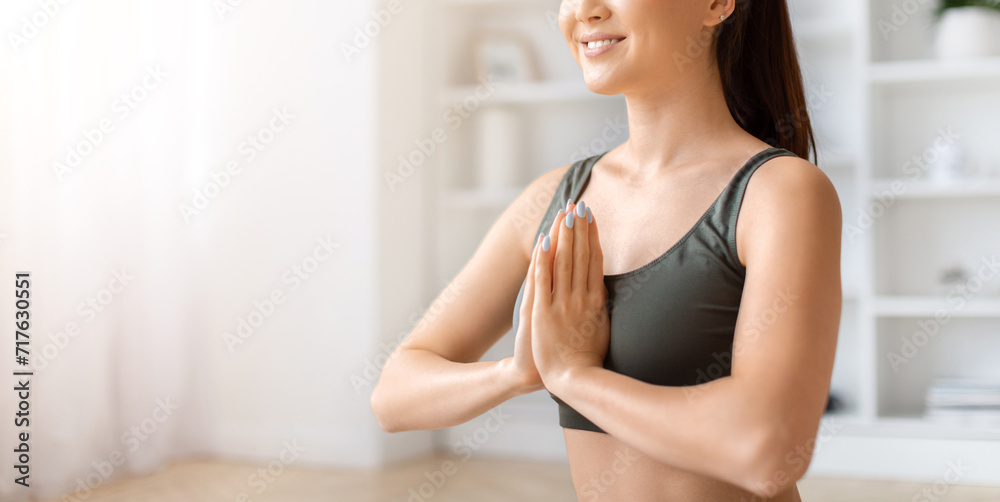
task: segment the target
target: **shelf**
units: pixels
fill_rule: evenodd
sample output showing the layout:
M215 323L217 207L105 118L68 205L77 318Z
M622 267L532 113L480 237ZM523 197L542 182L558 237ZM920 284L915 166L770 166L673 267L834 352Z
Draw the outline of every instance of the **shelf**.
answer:
M1000 297L974 298L966 299L963 304L959 305L956 300L950 300L945 297L921 296L880 296L875 298L874 307L875 314L880 317L933 317L941 310L945 311L949 317L1000 317Z
M923 60L880 62L870 64L870 81L876 84L897 84L935 82L954 80L958 81L973 78L1000 78L1000 58L980 58L967 60Z
M876 192L881 193L888 191L894 192L898 199L947 198L1000 197L1000 179L957 180L939 181L934 181L923 179L914 180L913 179L876 179L873 184ZM897 193L893 188L894 183L902 183L902 190Z
M479 86L461 86L447 88L442 94L441 99L442 105L447 106L461 103L465 100L471 98L483 105L525 104L547 103L608 99L615 97L597 94L589 90L583 80L548 81L521 83L496 83L495 93L481 100L475 96Z
M843 431L851 435L866 436L929 439L1000 440L1000 427L980 427L936 421L917 416L881 416L871 421L866 421L858 419L841 420L835 417L836 423L843 425Z
M463 189L446 191L441 202L442 206L447 209L504 209L511 203L523 192L524 188L513 187L504 189Z

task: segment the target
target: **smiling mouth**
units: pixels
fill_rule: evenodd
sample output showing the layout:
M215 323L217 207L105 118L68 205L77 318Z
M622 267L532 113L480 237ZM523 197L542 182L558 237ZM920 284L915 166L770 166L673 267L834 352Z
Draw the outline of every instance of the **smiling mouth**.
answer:
M611 38L597 41L585 42L581 42L583 54L589 58L595 58L612 50L619 45L622 41L626 40L625 36L620 38Z
M608 39L599 41L595 41L583 43L589 49L593 49L598 48L605 45L609 45L620 42L625 38L617 38L615 39Z

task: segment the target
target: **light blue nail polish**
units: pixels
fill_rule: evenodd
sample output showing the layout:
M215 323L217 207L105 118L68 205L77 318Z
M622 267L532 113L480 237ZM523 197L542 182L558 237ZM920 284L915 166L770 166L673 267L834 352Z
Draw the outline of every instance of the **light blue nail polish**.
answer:
M565 212L569 212L570 210L572 201L568 200L566 205Z
M588 207L586 211L587 213L588 224L593 222L593 218L591 209Z
M582 218L586 215L586 211L587 209L583 202L582 202L577 206L576 211L576 217L581 218Z
M565 220L567 228L568 228L572 229L574 224L574 213L570 212L571 213L568 213Z
M542 250L547 252L549 250L550 246L550 238L548 235L544 235L546 236L542 239Z

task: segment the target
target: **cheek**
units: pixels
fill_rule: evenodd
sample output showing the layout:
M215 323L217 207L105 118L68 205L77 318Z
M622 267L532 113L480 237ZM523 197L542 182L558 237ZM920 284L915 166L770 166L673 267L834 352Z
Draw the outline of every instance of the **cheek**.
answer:
M683 54L689 43L698 43L701 26L701 12L699 3L688 0L633 0L620 8L619 16L624 24L629 27L637 43L635 47L638 57L651 57L658 60L665 58L669 61L673 53Z

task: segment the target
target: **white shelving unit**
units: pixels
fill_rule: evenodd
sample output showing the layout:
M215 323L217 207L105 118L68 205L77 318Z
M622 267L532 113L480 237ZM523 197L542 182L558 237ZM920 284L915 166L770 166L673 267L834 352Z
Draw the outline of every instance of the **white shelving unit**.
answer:
M958 460L974 469L959 481L970 484L1000 484L1000 427L939 423L923 418L925 393L936 377L1000 378L1000 366L995 363L1000 352L1000 276L973 295L943 288L938 281L942 269L960 264L974 271L980 258L1000 252L1000 171L992 177L945 182L928 180L919 161L941 154L933 141L954 132L969 162L997 169L1000 150L995 139L1000 133L1000 59L943 62L931 56L933 1L922 5L897 31L884 32L878 23L891 17L895 3L891 0L859 0L851 2L857 30L852 39L858 48L853 53L861 112L843 125L855 132L859 156L854 180L858 197L850 208L845 204L845 227L852 223L860 233L845 232L844 238L859 243L856 342L839 362L857 369L856 407L844 416L829 417L842 428L817 449L811 472L819 475L854 476L931 481L942 479L950 461Z
M1000 157L1000 59L959 62L936 61L930 54L930 1L887 38L879 30L878 21L892 16L894 0L790 0L795 37L820 154L818 164L836 185L843 205L845 230L855 224L857 232L845 231L843 254L844 310L831 390L847 407L825 418L835 432L820 437L810 474L936 481L944 475L948 460L960 460L975 467L960 483L1000 484L1000 428L941 424L921 418L924 394L935 377L1000 377L1000 276L957 309L936 283L939 270L960 263L968 266L992 252L1000 254L1000 176L945 184L910 175L906 162L926 151L944 129L956 131L969 161L983 165ZM430 198L439 211L432 285L454 276L469 259L496 218L534 177L557 166L607 150L627 139L627 130L607 139L608 121L627 122L623 96L598 96L587 89L554 21L559 0L437 0L430 31L438 43L433 117L473 96L479 83L472 71L470 43L473 34L495 29L527 33L538 53L541 81L501 86L476 107L508 107L523 120L518 183L511 187L481 188L477 181L475 114L454 131L432 162L437 180ZM508 408L515 415L498 441L483 446L484 452L564 459L565 453L554 404L544 392L515 399ZM904 339L943 310L950 316L928 343L903 365L892 366L888 354L899 351ZM443 448L479 425L475 421L438 435ZM484 359L499 359L513 351L512 331ZM885 193L901 186L888 200Z

